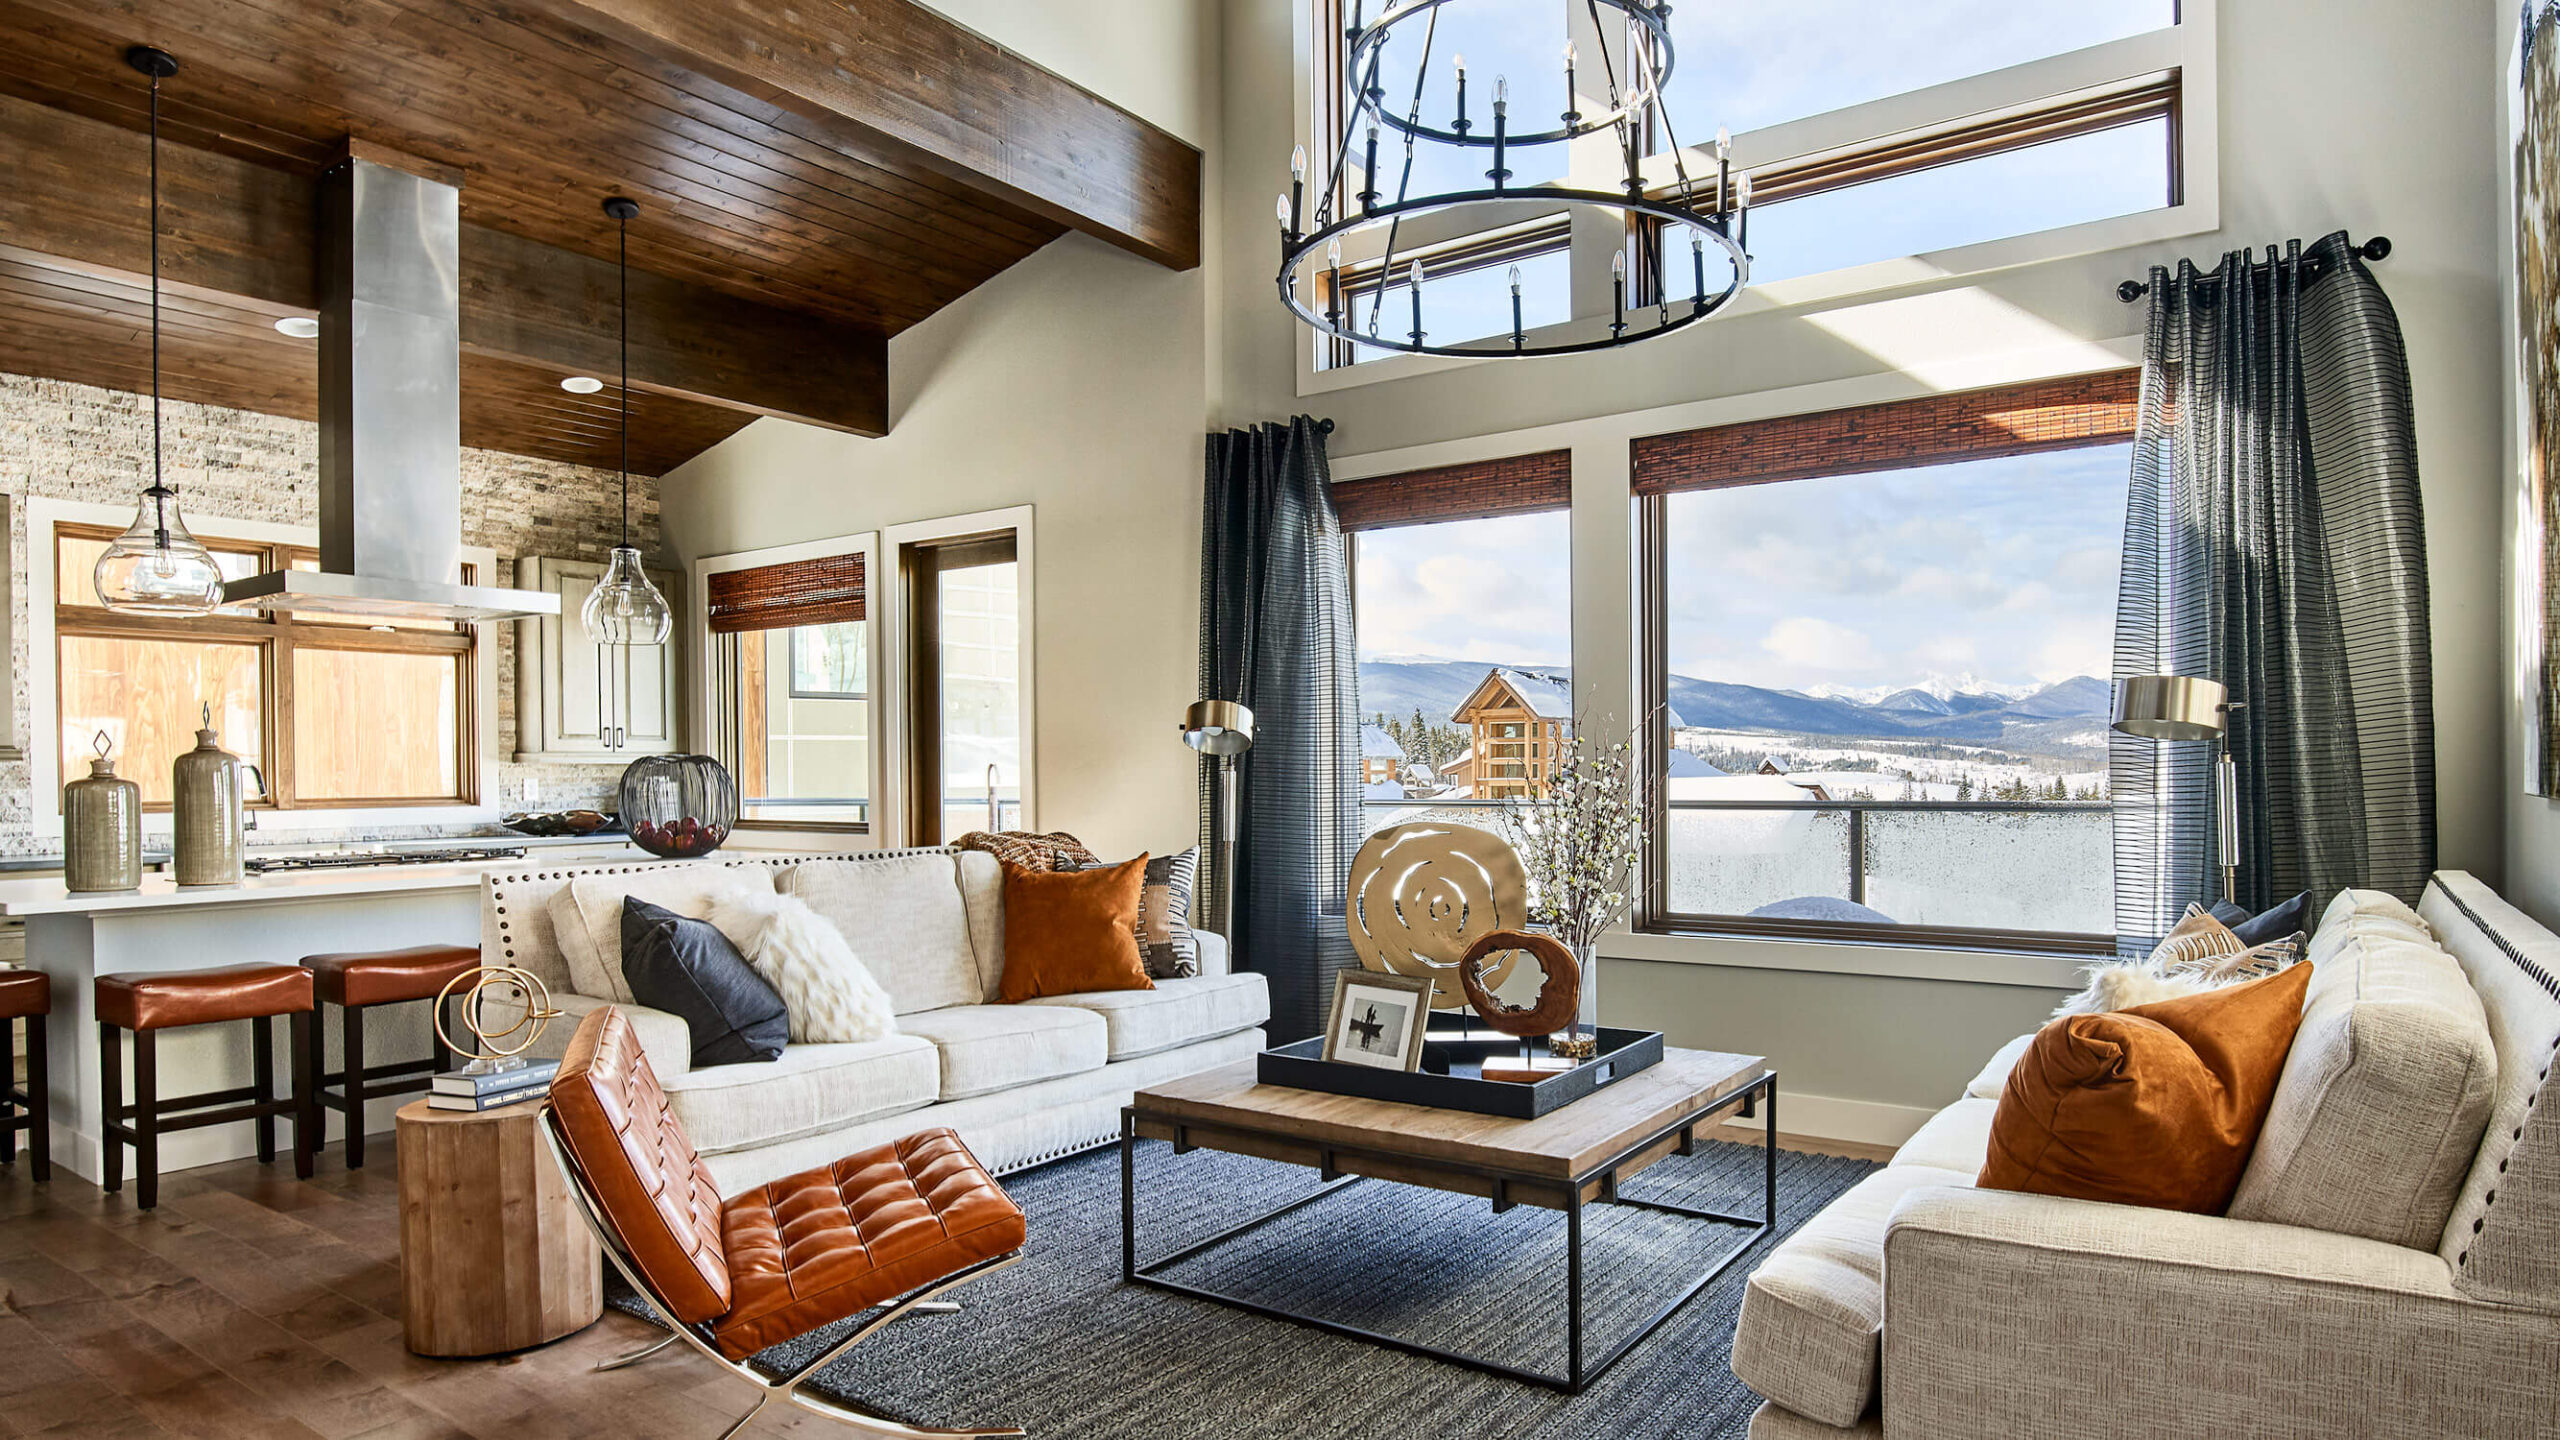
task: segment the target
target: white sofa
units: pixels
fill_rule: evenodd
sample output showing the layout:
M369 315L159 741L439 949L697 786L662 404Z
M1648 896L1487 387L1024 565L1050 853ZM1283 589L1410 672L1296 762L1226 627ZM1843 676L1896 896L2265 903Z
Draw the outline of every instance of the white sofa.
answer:
M995 1003L1003 966L1002 883L998 862L980 852L932 849L821 855L743 854L691 862L568 868L492 875L483 883L483 960L527 968L549 985L564 1016L550 1026L532 1053L556 1056L586 1013L616 1003L628 1013L671 1106L724 1192L749 1187L927 1127L952 1126L990 1170L1016 1170L1117 1138L1120 1110L1138 1088L1249 1058L1263 1047L1270 1002L1262 975L1229 973L1224 938L1200 931L1201 975L1157 981L1153 990L1075 995L1009 1005ZM601 993L591 973L582 991L554 920L570 882L588 876L615 885L662 882L679 865L707 868L796 895L836 925L894 1002L899 1034L863 1044L793 1044L776 1061L694 1069L684 1020ZM610 938L610 905L597 916Z
M2203 1216L1974 1188L2003 1083L2029 1036L2011 1043L1894 1158L1780 1244L1751 1277L1732 1346L1734 1372L1766 1401L1750 1423L1753 1440L2065 1436L2560 1437L2560 1087L2548 1084L2560 1038L2560 939L2460 871L2435 876L2419 910L2433 944L2424 954L2379 937L2396 928L2373 916L2325 915L2312 943L2313 989L2267 1124L2228 1216Z

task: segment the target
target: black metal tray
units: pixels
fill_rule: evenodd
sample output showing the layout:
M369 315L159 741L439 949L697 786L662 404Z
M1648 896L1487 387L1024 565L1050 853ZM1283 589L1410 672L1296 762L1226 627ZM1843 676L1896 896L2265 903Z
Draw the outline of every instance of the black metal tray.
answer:
M1522 1042L1507 1037L1436 1032L1427 1041L1426 1055L1446 1055L1450 1073L1404 1072L1321 1059L1321 1036L1262 1051L1257 1058L1260 1083L1519 1119L1536 1119L1661 1061L1665 1037L1659 1032L1599 1027L1599 1054L1592 1060L1534 1083L1484 1080L1479 1073L1485 1058L1522 1054Z

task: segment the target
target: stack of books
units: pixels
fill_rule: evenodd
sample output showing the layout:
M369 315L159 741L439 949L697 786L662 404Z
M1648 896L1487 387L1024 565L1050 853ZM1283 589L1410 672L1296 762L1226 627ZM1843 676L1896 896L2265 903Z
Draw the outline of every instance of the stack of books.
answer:
M432 1110L479 1111L541 1098L546 1092L558 1068L558 1060L532 1060L522 1066L481 1074L473 1074L458 1070L436 1074L431 1080L428 1104Z

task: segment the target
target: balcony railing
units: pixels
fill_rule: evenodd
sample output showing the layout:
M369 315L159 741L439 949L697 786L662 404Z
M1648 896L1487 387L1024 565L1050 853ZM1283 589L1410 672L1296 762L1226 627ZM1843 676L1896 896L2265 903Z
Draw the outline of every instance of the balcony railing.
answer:
M1835 924L1866 919L1829 901L1858 906L1896 925L1955 931L2103 937L2113 931L2111 803L2105 801L1806 800L1671 800L1660 852L1666 870L1663 908L1672 922L1746 917ZM1505 801L1408 799L1364 801L1365 831L1427 819L1492 828Z

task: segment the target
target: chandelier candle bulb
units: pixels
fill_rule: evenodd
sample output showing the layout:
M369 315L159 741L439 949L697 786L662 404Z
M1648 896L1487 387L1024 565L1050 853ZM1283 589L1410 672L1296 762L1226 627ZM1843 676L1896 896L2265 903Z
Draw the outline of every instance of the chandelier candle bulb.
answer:
M1510 173L1505 164L1508 93L1507 76L1497 75L1493 108L1494 120L1493 167L1487 174L1496 190L1503 189Z
M1293 236L1302 231L1303 200L1308 161L1305 147L1300 145L1293 148L1291 163L1291 186L1288 198L1285 220L1286 227Z
M1378 144L1378 128L1374 121L1367 127L1365 157L1363 173L1363 187L1358 196L1364 212L1372 211L1379 193L1376 187L1376 175Z
M1452 128L1454 132L1463 136L1471 127L1467 117L1466 94L1466 65L1462 53L1453 57L1456 85L1456 109Z
M1421 345L1424 335L1421 313L1421 295L1423 280L1423 268L1421 262L1417 259L1410 263L1408 271L1408 286L1411 303L1412 330L1411 337L1416 346Z
M1625 331L1626 283L1627 274L1625 252L1619 251L1612 258L1613 316L1611 331L1613 337Z
M1752 197L1752 175L1746 170L1738 177L1736 195L1737 234L1736 242L1747 256L1749 251L1748 238L1748 215Z
M1524 345L1522 279L1519 265L1511 265L1508 272L1512 318L1512 342L1515 352Z
M1576 70L1578 57L1575 45L1569 39L1565 44L1563 52L1565 79L1566 108L1561 117L1565 128L1570 131L1580 123L1581 115L1578 106Z
M1693 231L1691 236L1693 256L1693 274L1695 289L1693 305L1696 310L1703 311L1705 304L1704 263L1703 236Z
M1329 324L1335 324L1339 321L1342 284L1340 268L1341 260L1341 247L1338 239L1328 243L1327 256L1328 281L1327 290L1327 319Z

